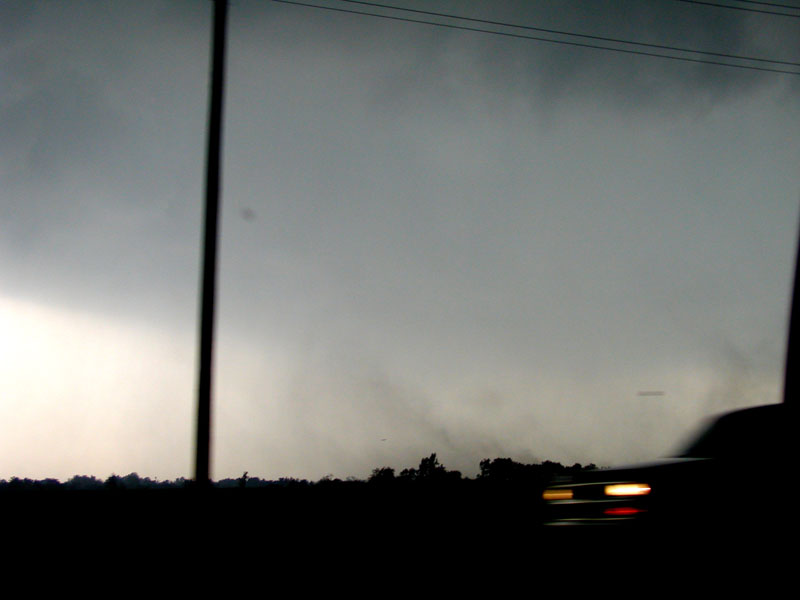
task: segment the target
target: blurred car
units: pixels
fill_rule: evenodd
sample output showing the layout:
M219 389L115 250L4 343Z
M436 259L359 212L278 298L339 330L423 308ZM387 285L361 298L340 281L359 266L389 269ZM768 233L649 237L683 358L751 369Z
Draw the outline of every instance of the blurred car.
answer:
M685 526L694 528L708 526L729 527L733 524L757 526L767 520L772 523L788 515L791 493L787 475L791 453L789 448L790 428L795 424L794 413L788 404L775 404L737 410L714 419L676 457L643 464L581 472L555 481L543 491L548 525Z

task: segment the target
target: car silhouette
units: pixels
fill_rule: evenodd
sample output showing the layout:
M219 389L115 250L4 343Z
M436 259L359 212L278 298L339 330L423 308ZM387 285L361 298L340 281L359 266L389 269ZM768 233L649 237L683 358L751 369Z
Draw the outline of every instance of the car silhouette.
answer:
M671 458L643 464L581 472L554 481L543 493L546 509L546 525L581 526L596 525L638 527L643 526L673 528L729 527L733 524L756 530L768 521L772 524L789 514L788 472L790 427L794 422L793 405L782 403L735 410L714 419L684 449Z

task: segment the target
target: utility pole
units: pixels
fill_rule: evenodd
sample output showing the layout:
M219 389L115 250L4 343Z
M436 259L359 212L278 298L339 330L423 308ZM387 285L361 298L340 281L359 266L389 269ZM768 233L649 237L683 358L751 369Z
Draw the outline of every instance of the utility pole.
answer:
M798 233L798 244L795 262L795 268L791 300L785 364L783 403L795 405L797 403L798 387L798 377L800 377L800 341L800 295L798 288L800 277L800 227Z
M214 0L211 79L207 138L205 193L205 209L201 301L197 428L196 433L195 482L200 489L210 487L210 458L212 369L218 226L221 168L222 115L227 4L227 0Z

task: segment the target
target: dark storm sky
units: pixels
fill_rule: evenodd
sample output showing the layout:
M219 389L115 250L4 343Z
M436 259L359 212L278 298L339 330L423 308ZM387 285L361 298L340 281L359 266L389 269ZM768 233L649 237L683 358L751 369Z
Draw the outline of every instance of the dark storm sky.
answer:
M409 467L434 451L446 466L472 474L486 457L611 463L650 458L665 452L704 416L730 407L779 401L790 280L797 233L800 77L621 54L252 0L239 0L230 6L218 328L214 476L364 476L375 466ZM0 477L127 473L170 478L190 473L194 400L196 323L211 2L3 2L0 7L0 448L4 457ZM619 39L800 62L800 19L662 1L405 2L402 6ZM328 6L389 13L348 3L322 1ZM663 397L636 396L640 390L664 390Z

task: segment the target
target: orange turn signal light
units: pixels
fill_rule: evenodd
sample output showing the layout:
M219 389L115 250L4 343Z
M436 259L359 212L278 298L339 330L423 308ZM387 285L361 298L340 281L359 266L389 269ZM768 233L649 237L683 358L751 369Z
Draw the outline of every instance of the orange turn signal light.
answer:
M548 501L559 500L571 500L573 497L573 490L566 488L551 488L545 490L542 495L543 499Z

